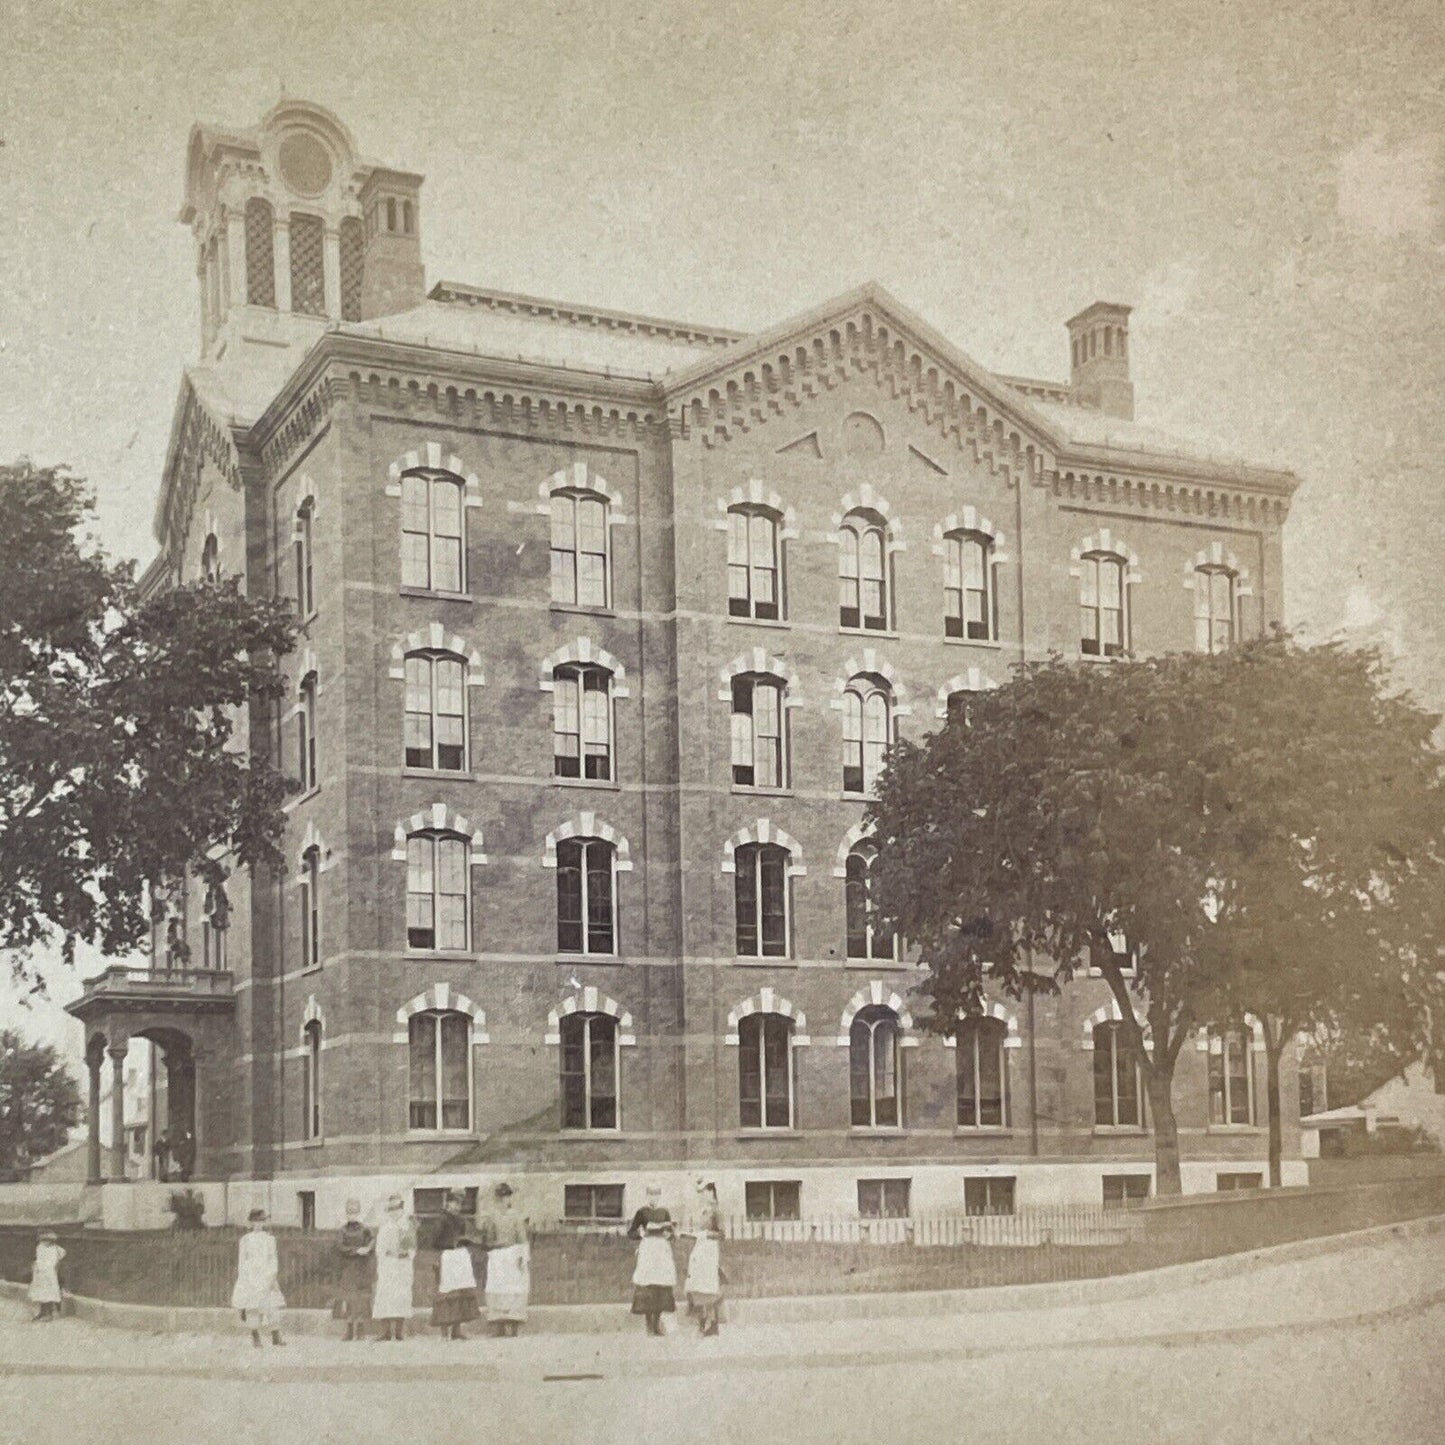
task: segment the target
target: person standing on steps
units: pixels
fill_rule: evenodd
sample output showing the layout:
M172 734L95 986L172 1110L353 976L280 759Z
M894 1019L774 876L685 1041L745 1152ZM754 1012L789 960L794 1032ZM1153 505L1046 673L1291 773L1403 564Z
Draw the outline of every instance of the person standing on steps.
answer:
M262 1346L262 1332L269 1331L273 1345L281 1346L280 1315L286 1304L279 1285L279 1263L276 1238L266 1229L267 1217L265 1209L253 1208L248 1215L249 1231L240 1237L237 1276L232 1295L232 1307L240 1311L243 1324L250 1325L253 1346Z
M66 1252L59 1244L55 1232L47 1229L39 1232L28 1293L29 1300L37 1306L36 1322L49 1321L60 1316L62 1293L57 1270Z
M690 1232L694 1235L694 1243L688 1259L684 1290L690 1308L698 1317L700 1333L705 1337L718 1336L721 1301L721 1282L720 1243L722 1235L722 1220L714 1183L700 1185L695 1218Z
M376 1233L375 1246L376 1271L372 1315L381 1328L377 1340L403 1340L405 1323L413 1310L413 1277L417 1238L414 1223L406 1216L404 1201L398 1193L388 1198L385 1216Z
M432 1309L431 1324L445 1331L445 1337L452 1340L464 1339L463 1325L479 1316L476 1281L471 1252L467 1243L470 1233L468 1222L463 1218L464 1194L454 1190L448 1194L444 1213L437 1226L436 1243L439 1253L437 1295Z
M487 1251L485 1297L488 1321L495 1336L517 1336L520 1324L526 1321L530 1290L530 1235L527 1220L515 1209L513 1190L507 1182L501 1182L495 1188L496 1209L482 1225L480 1240Z
M162 1129L155 1140L152 1149L154 1162L155 1178L158 1182L168 1182L171 1151L170 1141L166 1130Z
M661 1205L661 1188L653 1185L647 1188L647 1202L634 1216L628 1230L628 1237L638 1241L637 1262L631 1279L634 1287L631 1313L644 1316L649 1335L663 1335L662 1315L675 1313L676 1268L672 1244L675 1229L670 1213Z
M336 1247L338 1258L336 1295L333 1304L333 1317L345 1322L345 1340L350 1341L361 1338L370 1312L372 1287L371 1268L375 1241L374 1232L360 1221L361 1208L358 1200L349 1200L346 1206L347 1219L338 1237Z

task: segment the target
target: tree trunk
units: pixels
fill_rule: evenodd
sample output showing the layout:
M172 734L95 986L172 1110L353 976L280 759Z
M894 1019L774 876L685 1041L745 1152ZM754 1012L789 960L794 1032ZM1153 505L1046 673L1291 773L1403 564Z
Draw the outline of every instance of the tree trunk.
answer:
M1266 1084L1268 1131L1268 1169L1270 1186L1276 1188L1282 1184L1282 1130L1280 1081L1279 1068L1285 1031L1282 1025L1277 1031L1272 1020L1264 1022L1266 1065Z
M1156 1177L1156 1195L1161 1196L1176 1196L1182 1193L1178 1131L1172 1100L1173 1069L1171 1060L1164 1069L1157 1064L1145 1069L1145 1082L1155 1143Z

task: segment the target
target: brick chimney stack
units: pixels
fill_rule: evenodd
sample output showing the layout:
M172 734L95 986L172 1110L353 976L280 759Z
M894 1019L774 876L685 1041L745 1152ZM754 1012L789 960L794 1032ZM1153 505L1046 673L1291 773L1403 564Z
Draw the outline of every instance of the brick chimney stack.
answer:
M1128 320L1132 307L1115 303L1095 302L1067 322L1071 349L1071 390L1074 398L1079 404L1131 421L1134 416L1134 393L1129 374L1128 347Z

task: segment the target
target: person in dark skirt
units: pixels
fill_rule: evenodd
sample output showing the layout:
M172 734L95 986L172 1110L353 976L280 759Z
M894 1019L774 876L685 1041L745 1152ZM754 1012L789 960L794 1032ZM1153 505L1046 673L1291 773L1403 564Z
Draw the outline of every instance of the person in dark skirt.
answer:
M351 1200L346 1205L347 1219L336 1241L337 1273L336 1294L333 1303L333 1317L345 1322L345 1340L350 1341L361 1338L365 1324L369 1320L372 1289L372 1257L376 1241L373 1231L361 1222L361 1207L359 1201Z
M480 1313L472 1255L467 1243L472 1230L462 1214L466 1196L453 1190L448 1196L444 1213L436 1228L436 1246L440 1252L437 1293L431 1316L432 1325L444 1330L447 1339L464 1339L462 1325L478 1318Z
M631 1312L644 1316L649 1335L663 1335L662 1315L675 1313L676 1267L672 1244L675 1229L670 1214L661 1204L661 1189L655 1185L647 1188L647 1203L634 1216L628 1230L628 1237L638 1241L637 1261L632 1278L634 1288Z

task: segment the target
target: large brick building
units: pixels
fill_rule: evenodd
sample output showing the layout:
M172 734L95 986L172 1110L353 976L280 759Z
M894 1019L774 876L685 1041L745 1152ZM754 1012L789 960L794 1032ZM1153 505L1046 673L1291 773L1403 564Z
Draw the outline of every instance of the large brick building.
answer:
M286 877L234 881L228 919L208 919L194 889L173 901L192 955L95 979L74 1010L88 1025L93 1082L138 1034L163 1050L172 1137L194 1128L199 1177L264 1182L278 1216L333 1218L346 1194L512 1178L537 1216L620 1214L643 1179L715 1178L729 1213L851 1214L1113 1198L1147 1189L1154 1155L1133 1066L1116 1048L1108 989L1086 978L1030 1008L999 996L952 1041L919 1029L918 964L869 923L863 805L887 740L939 727L958 698L1001 681L1020 658L1225 646L1282 616L1281 534L1295 478L1189 448L1134 422L1127 306L1094 304L1069 321L1070 381L1040 382L988 372L873 284L754 335L422 279L420 177L360 160L345 127L319 107L285 100L251 131L193 130L181 219L193 228L202 300L202 359L182 379L159 507L154 586L217 572L295 600L305 623L279 716L248 718L249 735L303 782L289 810ZM1263 1174L1263 1063L1246 1037L1187 1050L1176 1086L1186 1189L1210 1189Z

